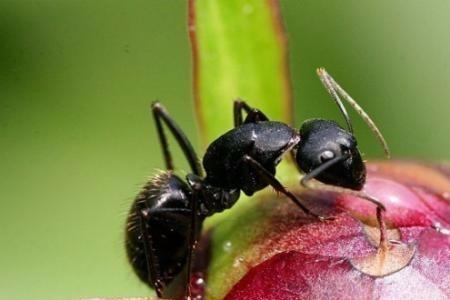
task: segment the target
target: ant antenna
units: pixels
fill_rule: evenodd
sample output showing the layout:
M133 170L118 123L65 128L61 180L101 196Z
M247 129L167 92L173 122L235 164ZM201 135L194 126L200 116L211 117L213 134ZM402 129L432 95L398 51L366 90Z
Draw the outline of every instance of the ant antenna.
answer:
M321 81L331 96L338 106L345 118L350 132L353 133L351 122L346 110L339 96L341 96L347 103L351 105L369 127L379 141L384 151L387 158L390 158L390 151L386 141L378 128L372 120L368 115L358 104L327 72L324 68L318 68L317 73Z
M332 83L327 75L328 75L324 69L320 68L318 70L317 68L317 73L322 83L335 102L338 106L346 121L349 130L353 135L353 129L350 118L344 105L343 104Z

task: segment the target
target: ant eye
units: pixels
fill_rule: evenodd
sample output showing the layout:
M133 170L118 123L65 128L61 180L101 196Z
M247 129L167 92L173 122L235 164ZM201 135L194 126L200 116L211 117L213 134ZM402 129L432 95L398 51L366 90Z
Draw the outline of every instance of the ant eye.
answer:
M341 145L341 150L343 155L351 154L350 153L350 148L346 145Z
M322 163L327 161L335 157L334 153L332 151L328 150L327 150L323 152L322 152L320 156L320 159Z

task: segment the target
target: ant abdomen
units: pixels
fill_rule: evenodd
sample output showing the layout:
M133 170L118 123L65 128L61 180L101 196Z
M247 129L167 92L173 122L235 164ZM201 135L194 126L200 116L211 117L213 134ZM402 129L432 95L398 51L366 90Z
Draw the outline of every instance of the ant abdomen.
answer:
M179 276L186 273L181 271L186 267L186 262L190 245L189 235L192 215L190 205L191 193L188 185L171 171L165 171L159 173L149 180L135 199L128 216L126 230L126 249L129 261L138 277L145 283L158 290L162 290Z

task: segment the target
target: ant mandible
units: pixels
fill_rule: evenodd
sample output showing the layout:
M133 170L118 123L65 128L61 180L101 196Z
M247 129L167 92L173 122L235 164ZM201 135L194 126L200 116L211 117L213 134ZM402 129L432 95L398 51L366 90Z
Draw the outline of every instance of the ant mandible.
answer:
M388 157L389 152L386 142L374 123L355 101L344 91L324 69L317 69L319 78L338 106L346 121L349 130L345 130L332 120L315 119L305 121L299 131L283 123L269 120L263 112L250 106L243 101L234 101L234 128L224 134L210 144L203 158L203 168L191 144L181 129L169 115L163 106L158 102L152 103L152 110L167 169L160 172L150 179L133 202L127 221L126 236L126 248L129 261L140 279L155 289L158 297L178 299L190 296L191 261L194 248L200 234L203 221L207 217L232 207L238 199L242 190L248 196L270 185L278 192L283 194L308 215L321 220L327 219L310 211L297 196L284 187L275 177L276 167L285 153L293 152L299 169L305 173L301 181L304 187L355 194L372 202L380 209L385 209L379 201L360 191L365 183L366 170L353 133L350 119L340 97L347 101L360 115L379 139ZM182 150L192 170L184 180L174 174L174 168L163 123L167 126ZM319 185L310 182L314 178L323 183ZM243 121L243 110L248 114Z

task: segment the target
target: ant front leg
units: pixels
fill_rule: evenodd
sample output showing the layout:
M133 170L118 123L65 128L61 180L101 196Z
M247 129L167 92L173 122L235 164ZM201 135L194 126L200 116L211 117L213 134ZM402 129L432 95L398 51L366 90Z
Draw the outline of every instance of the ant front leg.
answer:
M251 107L244 101L242 100L235 100L234 102L233 109L234 123L234 127L237 127L243 124L250 123L257 123L263 121L267 121L269 120L265 114L259 110ZM242 110L243 111L244 110L247 114L247 116L243 122Z
M382 209L379 207L377 207L376 214L378 223L379 223L380 232L380 236L379 247L385 250L387 250L389 246L389 243L387 231L386 224L384 220Z
M350 189L338 186L324 184L320 184L311 182L311 179L313 179L326 170L336 164L344 160L348 159L348 156L338 156L324 163L307 174L303 176L300 182L302 186L308 189L313 189L332 192L343 193L350 194L364 199L376 205L380 209L384 211L385 207L379 200L361 191L355 190Z
M281 193L288 197L292 202L301 209L308 215L312 216L322 221L330 218L324 217L316 214L311 211L304 205L302 203L295 195L288 190L276 179L274 175L270 173L267 169L254 159L248 155L243 156L243 161L253 168L252 169L256 171L261 178L268 184L272 186L276 191Z

